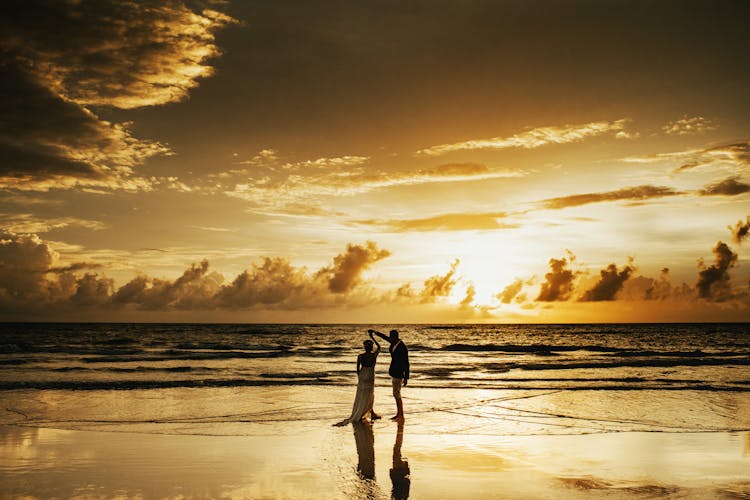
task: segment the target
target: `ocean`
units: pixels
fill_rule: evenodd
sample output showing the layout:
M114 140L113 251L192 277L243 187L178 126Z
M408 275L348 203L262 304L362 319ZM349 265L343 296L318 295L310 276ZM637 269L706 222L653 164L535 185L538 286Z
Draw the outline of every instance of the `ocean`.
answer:
M194 388L291 385L346 386L354 385L355 360L370 325L154 324L98 324L42 323L38 324L0 324L0 389L126 390L186 387ZM371 327L387 333L392 328L398 329L411 354L411 387L463 389L556 389L750 391L750 323L736 324L576 324L554 325L375 325ZM387 364L389 360L385 347L377 367L378 383L388 385Z

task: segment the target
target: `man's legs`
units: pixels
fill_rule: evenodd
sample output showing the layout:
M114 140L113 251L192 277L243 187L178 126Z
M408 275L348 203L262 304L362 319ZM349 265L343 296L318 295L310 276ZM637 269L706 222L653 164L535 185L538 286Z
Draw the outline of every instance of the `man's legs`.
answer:
M399 378L392 378L393 395L396 402L397 408L397 414L391 420L403 420L404 418L403 404L401 396L401 389L403 382L403 380Z

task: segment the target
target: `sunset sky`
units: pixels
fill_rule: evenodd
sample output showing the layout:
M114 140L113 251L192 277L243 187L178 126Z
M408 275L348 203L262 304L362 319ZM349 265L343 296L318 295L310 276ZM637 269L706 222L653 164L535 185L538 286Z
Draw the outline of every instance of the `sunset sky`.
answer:
M9 3L0 22L1 60L0 153L0 320L291 322L511 322L750 321L750 205L750 3L746 1L473 1L469 2L143 1L68 0Z

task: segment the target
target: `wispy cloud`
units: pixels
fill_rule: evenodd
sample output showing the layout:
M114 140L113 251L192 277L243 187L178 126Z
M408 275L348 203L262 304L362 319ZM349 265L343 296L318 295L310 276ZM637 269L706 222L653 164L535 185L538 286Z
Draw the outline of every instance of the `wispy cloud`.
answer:
M71 226L77 226L92 230L101 230L108 227L105 223L96 220L84 219L72 217L60 217L46 218L40 217L27 213L11 214L7 213L0 213L0 230L17 234L44 233L57 229L60 229Z
M687 193L665 186L659 186L644 185L640 186L630 187L611 191L578 194L547 199L540 202L541 208L552 209L560 209L579 206L594 203L620 201L626 200L635 201L641 201L649 199L682 195Z
M727 167L739 173L745 171L750 165L750 142L735 142L712 147L692 149L647 155L627 157L619 160L628 163L665 163L673 166L675 174L699 168L714 167Z
M742 182L736 177L731 177L709 185L699 191L699 194L703 196L734 196L750 192L750 185Z
M454 183L523 176L526 172L501 169L491 169L485 165L476 163L442 165L432 168L409 171L386 172L382 171L370 171L360 166L342 169L337 166L331 168L311 169L297 172L292 170L280 171L269 171L259 175L256 171L256 177L221 188L227 180L221 178L220 190L229 196L243 199L262 207L279 209L289 204L297 204L327 196L334 197L349 196L392 187L439 183Z
M499 221L509 215L504 212L489 212L487 213L459 213L443 214L425 218L411 219L365 220L354 221L358 224L377 226L393 232L405 232L452 231L509 229L520 227L516 224L503 223Z
M606 121L592 122L585 124L542 127L535 128L506 137L497 137L486 139L478 139L438 145L416 151L416 155L423 156L438 156L457 151L485 149L499 149L516 148L531 149L553 144L561 144L579 142L587 138L613 133L616 138L630 138L637 137L635 133L625 130L628 120L621 119L616 121Z
M689 117L687 115L682 118L668 123L662 126L662 131L669 135L686 135L701 134L713 130L717 128L712 121L700 116Z

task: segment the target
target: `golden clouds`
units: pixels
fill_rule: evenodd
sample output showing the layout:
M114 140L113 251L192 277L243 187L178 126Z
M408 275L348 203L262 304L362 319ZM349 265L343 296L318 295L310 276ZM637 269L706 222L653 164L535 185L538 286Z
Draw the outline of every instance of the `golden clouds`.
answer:
M632 187L624 188L612 191L579 194L547 199L542 201L541 204L544 208L551 209L559 209L584 205L592 203L627 200L634 201L641 201L654 198L658 198L681 195L686 193L664 186L659 186L643 185Z
M330 275L328 282L329 290L334 293L343 293L352 289L359 281L361 273L365 270L372 264L390 255L389 251L383 249L379 249L374 242L369 241L364 245L347 245L346 252L338 255L334 258L333 265L329 268L325 268L319 271L318 275Z
M436 183L455 183L524 176L524 171L503 169L492 169L481 163L446 164L424 169L388 171L364 167L369 158L355 155L294 162L282 162L275 153L264 157L259 154L252 159L253 171L242 169L229 171L215 176L219 183L206 189L219 190L228 196L243 199L263 209L272 209L280 211L307 203L318 203L322 197L341 197L367 193L376 190L402 186L412 186Z
M26 8L10 11L7 21L11 28L3 37L4 47L11 51L40 84L65 100L83 106L112 106L125 109L164 104L184 99L200 78L210 76L214 70L205 61L219 54L213 32L235 20L222 13L208 9L196 11L179 1L155 1L123 2L98 1L94 2L27 2ZM49 24L49 29L38 29Z
M437 156L459 151L486 149L498 149L515 148L532 149L551 144L561 144L578 142L587 138L607 134L612 134L617 138L633 138L634 134L626 130L627 120L622 119L614 121L607 121L591 122L586 124L542 127L535 128L507 137L497 137L489 139L479 139L434 146L417 151L416 155Z
M335 255L332 264L310 274L305 267L296 267L283 257L263 257L226 284L224 275L211 270L207 259L191 265L175 280L139 275L116 289L113 280L95 273L75 274L79 271L100 267L96 265L81 262L60 266L58 253L36 235L17 235L3 232L0 236L0 312L4 315L20 312L51 315L79 310L94 305L114 312L129 308L147 311L236 309L271 308L293 310L336 306L361 307L372 299L370 289L362 283L363 273L373 264L391 254L370 241L362 245L349 244L343 253Z
M212 32L232 21L227 16L210 10L194 12L181 2L34 2L21 3L5 11L0 38L4 49L0 62L4 72L0 89L7 98L0 107L0 118L5 125L0 132L0 188L41 191L76 188L147 190L162 182L169 184L174 181L136 175L133 169L152 157L171 153L169 147L156 141L135 138L128 123L115 123L101 118L103 106L127 109L173 102L183 99L199 78L210 75L212 70L204 60L218 54Z
M99 230L104 229L108 226L100 221L70 217L63 217L41 218L28 213L20 213L14 214L0 213L0 229L7 232L19 234L44 233L53 230L73 226L83 227L92 230Z
M662 128L663 132L669 135L684 135L699 134L716 129L717 127L709 120L700 116L689 117L685 116L682 118L665 124Z
M518 228L518 225L498 222L509 215L504 212L493 212L489 213L466 213L444 214L418 219L365 220L355 221L359 224L383 227L386 230L396 232L406 232L417 231L421 232L438 231L492 230Z
M743 174L750 165L750 141L740 141L717 146L692 148L686 150L627 157L620 160L627 163L661 163L674 166L674 173L681 173L697 169L712 169L729 168L739 175Z

